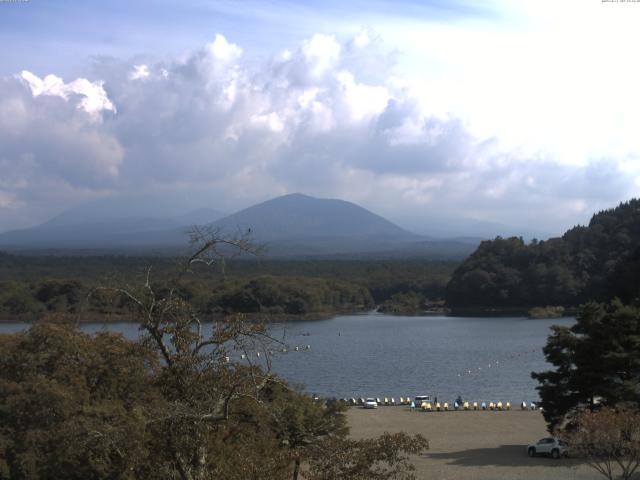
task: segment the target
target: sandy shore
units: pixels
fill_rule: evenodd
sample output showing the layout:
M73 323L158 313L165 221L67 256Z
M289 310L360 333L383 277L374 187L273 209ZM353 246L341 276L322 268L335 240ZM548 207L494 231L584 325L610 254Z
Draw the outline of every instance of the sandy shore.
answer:
M406 407L393 407L381 407L376 410L366 410L354 407L347 413L352 438L363 438L377 436L386 431L393 433L403 431L410 434L420 433L430 440L430 450L424 455L414 459L417 479L493 480L502 479L518 480L595 479L602 478L594 470L574 459L555 460L544 457L529 458L526 453L526 445L548 435L541 412L516 410L497 412L489 411L413 412Z

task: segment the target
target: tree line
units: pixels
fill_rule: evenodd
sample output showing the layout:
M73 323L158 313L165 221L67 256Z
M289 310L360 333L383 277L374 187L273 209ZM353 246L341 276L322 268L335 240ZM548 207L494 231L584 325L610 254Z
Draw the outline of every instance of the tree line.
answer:
M503 238L482 242L476 251L455 270L446 288L446 300L448 305L457 310L491 307L498 307L527 309L532 307L551 305L567 307L576 307L589 301L607 301L616 297L628 302L640 294L640 200L634 199L594 215L587 226L577 226L567 231L562 237L541 241L533 240L527 244L522 238Z
M338 313L369 310L380 304L408 295L418 299L415 308L420 310L427 299L443 298L446 284L456 263L423 260L343 261L321 260L310 261L242 259L226 261L224 269L194 266L194 275L183 279L177 288L181 296L197 305L203 314L212 316L227 313L243 313L273 316L289 315L324 316ZM169 278L176 264L176 258L160 257L92 257L19 256L0 253L0 318L31 320L56 313L82 314L87 319L125 319L131 313L128 303L102 292L95 292L96 287L112 284L130 284L140 280L149 265L153 265L155 282L161 283Z

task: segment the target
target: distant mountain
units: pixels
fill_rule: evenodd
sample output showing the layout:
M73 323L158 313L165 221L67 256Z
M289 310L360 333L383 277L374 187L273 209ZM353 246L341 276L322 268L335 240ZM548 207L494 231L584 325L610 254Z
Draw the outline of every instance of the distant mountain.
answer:
M133 210L132 215L122 215L122 205L89 204L68 211L36 227L0 234L0 248L16 250L35 249L119 249L176 249L184 247L187 241L186 228L195 224L206 224L218 228L225 234L232 235L250 230L252 241L267 246L267 255L277 257L320 257L348 255L376 255L385 257L412 256L443 258L462 258L470 253L480 241L475 239L435 240L409 232L380 216L350 202L334 199L321 199L299 194L291 194L271 199L220 219L219 212L205 208L178 215L160 217L135 215L149 210Z
M72 209L38 226L26 229L10 231L0 235L0 246L15 249L46 248L117 248L180 245L184 245L186 240L185 231L190 225L210 223L223 215L212 209L199 209L169 217L113 216L93 216L85 209Z
M258 242L266 244L270 256L325 257L354 256L400 257L415 256L435 258L463 258L472 252L480 240L435 240L412 233L381 217L353 203L336 199L320 199L301 194L288 194L253 206L217 221L213 224L228 234L241 233L251 228L252 237Z
M326 238L362 236L380 236L387 239L406 240L420 237L403 229L387 220L353 203L336 199L320 199L301 194L288 194L247 208L217 221L214 224L228 231L251 228L253 233L262 240L283 239L296 239L326 237Z

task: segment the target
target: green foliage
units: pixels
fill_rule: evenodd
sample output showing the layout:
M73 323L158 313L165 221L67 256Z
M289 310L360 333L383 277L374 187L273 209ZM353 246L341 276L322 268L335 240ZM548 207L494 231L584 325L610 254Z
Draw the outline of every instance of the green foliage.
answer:
M0 454L5 461L0 470L9 479L61 478L77 479L96 478L139 478L134 474L147 454L145 448L145 411L157 401L157 395L149 387L148 376L157 366L157 359L153 352L125 340L119 335L101 333L91 338L66 325L40 324L21 334L0 336Z
M543 414L551 431L566 421L571 421L576 414L586 408L593 410L598 402L606 406L625 405L640 409L640 308L627 306L616 301L608 305L589 303L582 307L577 318L577 323L570 328L555 326L543 350L548 361L555 369L546 372L532 373L532 377L540 382L538 389L544 410Z
M560 238L554 238L547 241L533 241L528 245L520 238L503 238L482 242L478 248L454 273L447 287L446 298L447 304L455 308L491 307L521 307L526 309L537 306L552 305L574 307L590 300L605 301L618 295L628 301L639 297L638 268L640 264L640 200L634 199L615 208L601 212L593 216L588 227L575 227L568 231Z
M233 312L266 315L322 316L370 309L394 296L416 296L433 299L442 298L448 281L456 263L421 260L263 260L241 260L227 261L225 270L194 265L194 275L182 278L174 293L208 315ZM154 263L153 277L159 294L175 268L176 258L150 257L89 256L83 257L17 256L0 253L0 319L37 319L48 313L75 313L80 320L131 320L131 301L104 290L95 290L102 285L131 285L142 281L148 264Z
M260 312L265 313L280 313L296 315L321 312L351 311L369 309L373 307L373 301L367 289L360 286L334 280L313 278L263 276L244 282L224 285L210 303L211 310L250 313Z
M407 293L397 293L391 296L391 298L386 301L380 306L379 310L386 313L403 314L415 314L424 311L426 300L423 296L418 293L412 291Z

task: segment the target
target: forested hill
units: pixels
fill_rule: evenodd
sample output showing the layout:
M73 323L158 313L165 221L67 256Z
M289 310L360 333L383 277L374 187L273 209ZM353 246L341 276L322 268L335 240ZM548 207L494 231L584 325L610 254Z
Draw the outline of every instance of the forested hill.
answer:
M640 199L633 199L615 208L599 212L593 216L588 226L576 226L565 233L562 237L526 244L522 238L500 238L482 242L474 253L456 269L446 291L446 303L454 309L493 307L527 308L536 306L557 305L572 307L589 300L604 300L617 296L626 301L634 300L640 293L640 211Z

